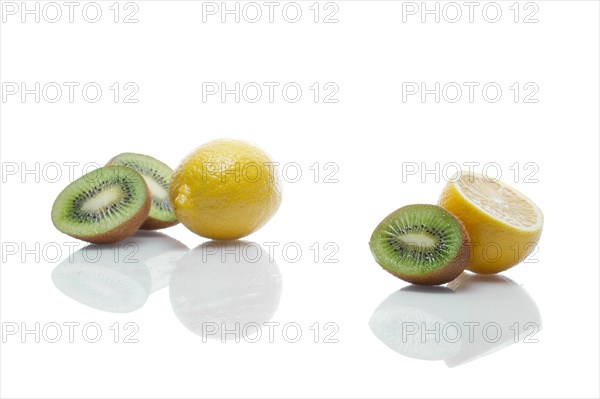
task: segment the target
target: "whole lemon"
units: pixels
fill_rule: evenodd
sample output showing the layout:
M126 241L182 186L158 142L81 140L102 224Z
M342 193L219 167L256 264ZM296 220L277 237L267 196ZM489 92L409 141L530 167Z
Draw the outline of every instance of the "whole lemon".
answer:
M170 186L170 201L178 220L193 232L201 236L218 240L238 239L254 232L266 223L276 213L281 201L280 186L275 163L260 149L246 142L237 140L216 140L201 146L184 159L173 175Z

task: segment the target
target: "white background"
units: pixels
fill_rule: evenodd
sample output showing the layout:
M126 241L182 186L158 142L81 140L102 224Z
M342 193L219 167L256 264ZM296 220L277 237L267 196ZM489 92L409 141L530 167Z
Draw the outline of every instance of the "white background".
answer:
M513 2L499 2L503 15L496 24L485 21L479 5L470 24L465 5L461 22L434 21L432 15L422 24L418 13L404 21L402 1L338 1L337 23L313 23L312 2L300 2L304 14L299 23L287 23L276 8L275 21L221 23L217 14L203 23L202 1L136 1L138 23L123 23L124 9L116 24L110 2L99 2L104 13L98 23L85 22L78 7L70 24L66 15L57 23L3 14L0 70L4 96L7 82L45 85L49 82L97 82L104 90L97 103L86 102L76 88L73 104L65 92L57 103L16 95L2 99L0 116L2 173L1 210L1 323L97 322L107 336L94 345L77 336L74 343L35 342L32 336L2 336L0 388L3 397L373 396L378 397L598 397L598 307L599 7L596 1L536 1L538 23L523 23L525 2L520 3L519 23L514 22ZM168 287L151 295L143 308L127 314L101 312L66 297L51 283L51 272L68 253L58 258L42 253L43 246L76 241L55 230L49 217L53 200L69 181L67 162L75 162L75 178L87 162L102 164L117 153L129 151L150 154L175 167L185 155L201 144L223 136L253 141L282 164L296 162L304 172L299 182L284 181L284 203L270 223L247 239L260 244L267 242L298 243L304 251L300 261L292 263L276 250L283 288L272 322L296 322L303 328L303 339L293 344L276 335L275 342L206 342L185 328L172 313ZM544 324L535 343L517 343L458 367L449 368L441 361L414 360L392 351L373 335L368 323L373 312L386 297L407 284L382 271L369 254L368 238L379 221L396 208L411 203L435 203L444 185L443 176L403 176L402 169L415 164L431 169L452 162L500 165L503 180L523 191L543 209L546 223L535 262L525 263L503 273L526 291L538 307ZM287 103L278 91L272 104L265 97L256 104L215 96L203 103L203 82L280 82L297 82L304 90L299 102ZM413 96L402 102L403 82L480 83L471 104L465 91L459 103ZM138 344L112 343L109 325L136 322ZM339 326L335 343L313 342L311 324L331 322ZM113 102L112 83L136 83L138 103ZM336 83L338 103L313 102L312 83ZM205 241L179 225L164 231L191 249ZM309 246L336 243L338 263L324 263L324 252L315 260ZM537 84L536 103L525 103L523 90L515 104L510 85ZM481 97L481 86L494 81L504 89L501 99L493 104ZM335 162L337 183L325 183L324 164ZM62 165L59 181L43 174L45 164ZM492 321L505 298L499 296L489 310ZM8 255L5 243L17 243L19 252ZM537 182L525 182L525 173L535 169ZM320 163L321 173L316 180L311 165ZM41 248L28 256L22 248Z

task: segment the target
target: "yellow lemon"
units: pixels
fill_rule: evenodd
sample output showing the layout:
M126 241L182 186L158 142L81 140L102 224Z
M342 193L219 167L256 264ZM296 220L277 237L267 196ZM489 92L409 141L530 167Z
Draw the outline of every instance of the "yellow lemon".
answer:
M185 158L173 175L170 185L170 201L178 220L194 233L211 239L226 240L241 238L255 231L265 224L276 213L281 201L280 187L275 164L263 151L245 142L236 140L218 140L203 145Z
M524 195L506 184L478 174L466 173L446 184L438 204L452 213L462 221L469 235L471 243L470 261L466 269L477 273L490 274L501 272L521 262L535 250L542 232L543 215L540 209Z

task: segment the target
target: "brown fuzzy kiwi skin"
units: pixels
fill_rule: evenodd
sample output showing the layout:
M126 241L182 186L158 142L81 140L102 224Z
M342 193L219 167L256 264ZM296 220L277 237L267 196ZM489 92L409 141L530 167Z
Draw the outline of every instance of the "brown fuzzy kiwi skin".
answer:
M388 272L397 277L412 284L429 286L434 285L440 285L451 281L458 277L466 268L470 259L470 242L468 234L462 222L453 215L460 224L462 231L462 244L456 256L444 266L426 274L416 275L411 275L399 273L394 273L384 268Z
M71 235L75 238L92 243L99 244L108 244L120 241L132 235L136 231L137 231L147 218L151 207L151 194L147 186L146 188L146 199L143 205L138 212L129 220L109 231L104 233L92 236L83 236Z
M164 221L157 219L156 219L149 216L147 218L141 226L140 229L145 230L157 230L170 227L175 225L179 223L179 221Z

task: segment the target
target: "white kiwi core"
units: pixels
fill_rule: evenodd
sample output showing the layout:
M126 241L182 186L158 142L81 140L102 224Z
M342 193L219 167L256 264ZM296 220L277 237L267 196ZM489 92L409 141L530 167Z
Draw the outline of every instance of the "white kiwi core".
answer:
M123 196L123 192L119 186L111 186L101 191L97 194L91 198L85 201L81 208L82 210L87 211L96 211L104 208L116 202Z

